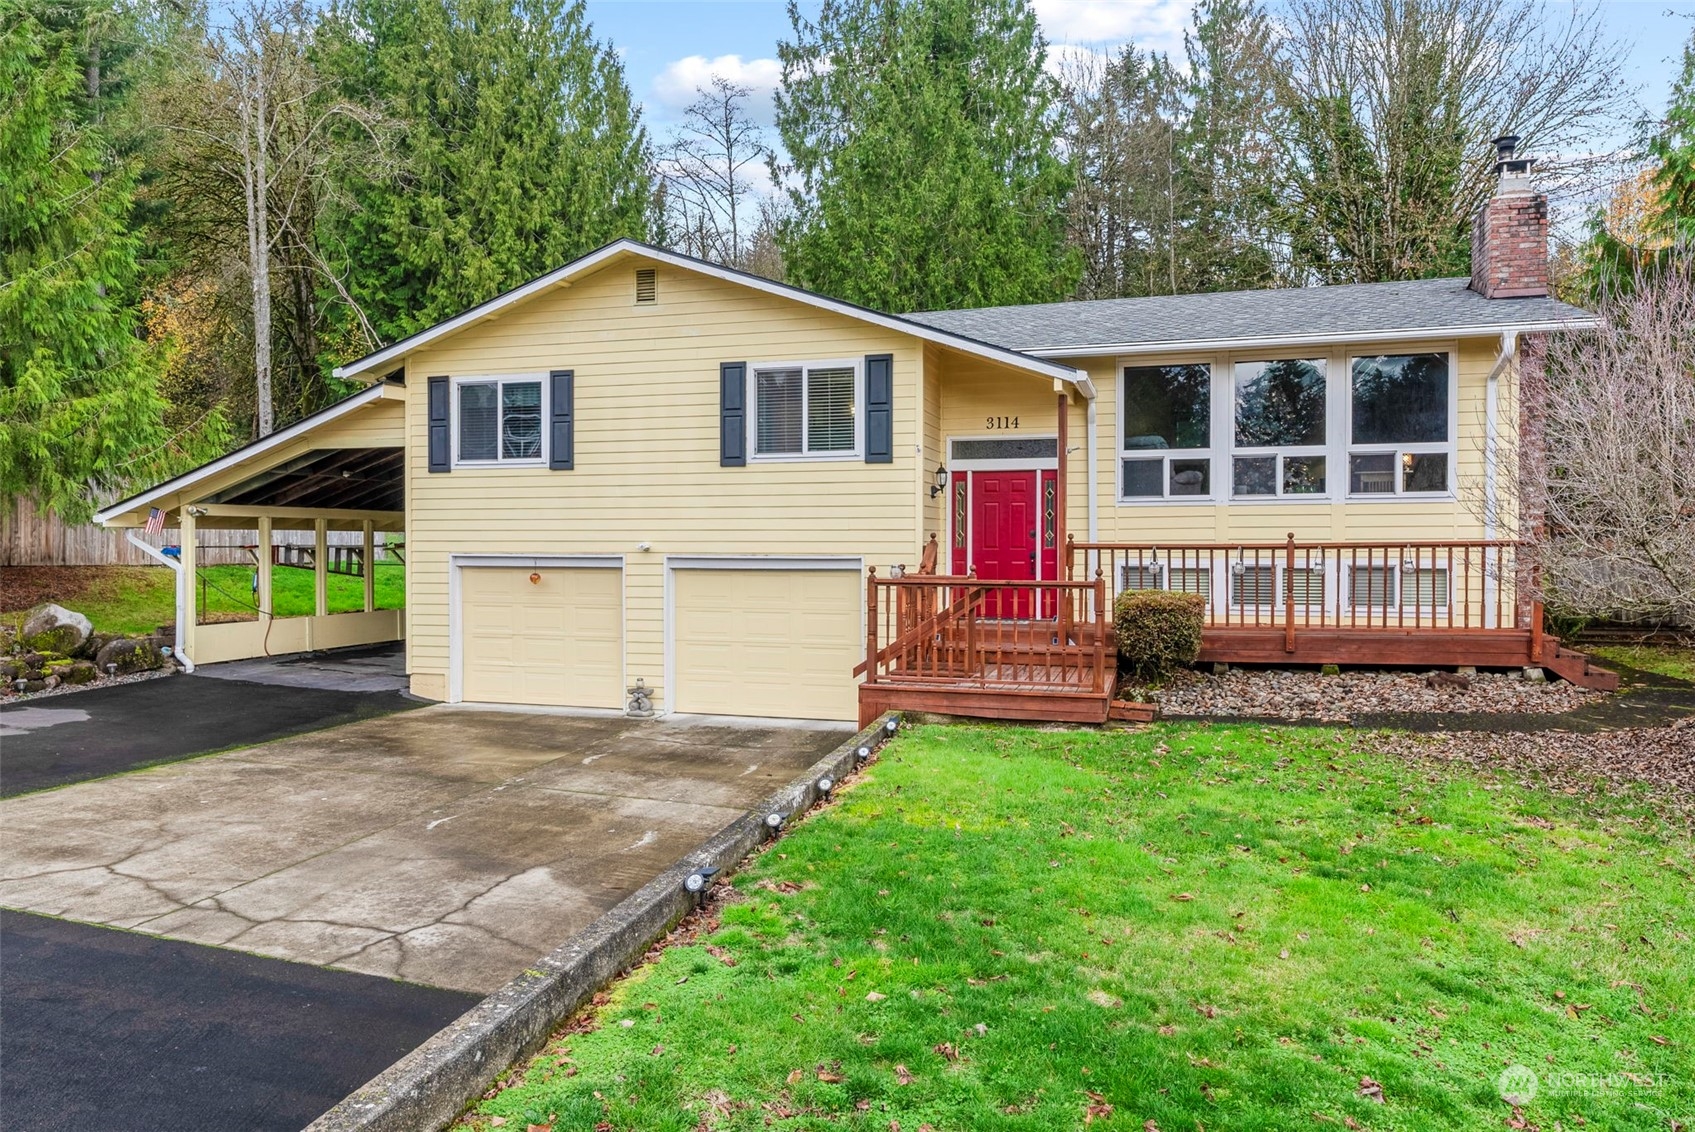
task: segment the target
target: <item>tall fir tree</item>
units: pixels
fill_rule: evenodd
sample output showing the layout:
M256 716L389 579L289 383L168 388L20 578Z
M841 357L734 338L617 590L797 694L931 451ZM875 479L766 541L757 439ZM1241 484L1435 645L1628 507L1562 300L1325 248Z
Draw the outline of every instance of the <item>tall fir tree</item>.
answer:
M791 282L840 298L890 311L1056 300L1068 293L1077 277L1076 258L1065 245L1064 201L1071 179L1055 153L1057 85L1044 72L1045 46L1029 0L827 0L811 21L790 1L794 40L778 45L784 75L776 100L776 124L791 165L778 173L788 183L791 210L778 239Z
M0 507L25 497L73 522L85 520L101 497L213 454L226 438L222 418L215 413L176 433L166 431L158 375L168 342L150 344L140 339L132 305L140 239L130 230L137 168L113 152L90 106L90 72L79 55L81 27L50 29L32 14L13 11L0 29L0 178Z
M339 77L347 100L380 108L397 122L399 175L378 180L350 177L348 199L325 215L325 245L344 260L349 288L380 337L391 341L439 321L618 237L646 235L651 190L649 143L616 54L592 36L582 0L348 0L327 18L320 34L321 67Z

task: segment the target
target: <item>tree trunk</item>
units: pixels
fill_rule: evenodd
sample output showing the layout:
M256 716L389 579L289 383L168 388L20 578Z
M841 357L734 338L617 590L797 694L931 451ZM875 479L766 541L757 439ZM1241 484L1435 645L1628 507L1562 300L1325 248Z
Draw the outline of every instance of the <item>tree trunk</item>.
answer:
M254 60L254 88L241 94L242 102L244 166L255 363L257 432L262 439L274 430L272 396L270 257L265 76L262 62Z

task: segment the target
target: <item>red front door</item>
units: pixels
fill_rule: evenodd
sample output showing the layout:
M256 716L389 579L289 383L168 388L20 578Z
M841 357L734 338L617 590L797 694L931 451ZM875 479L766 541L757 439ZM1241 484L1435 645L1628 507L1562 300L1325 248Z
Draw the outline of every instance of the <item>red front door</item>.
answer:
M1035 579L1039 514L1036 471L978 471L971 473L972 537L971 562L979 579L990 581L1022 581ZM1029 618L1033 604L1033 590L1016 590L989 596L983 611L986 616Z

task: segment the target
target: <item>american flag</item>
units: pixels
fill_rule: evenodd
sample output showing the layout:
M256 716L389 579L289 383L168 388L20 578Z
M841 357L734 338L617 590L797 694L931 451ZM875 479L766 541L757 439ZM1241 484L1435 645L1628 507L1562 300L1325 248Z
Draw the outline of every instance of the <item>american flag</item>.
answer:
M145 528L146 534L155 535L162 533L165 526L165 511L155 507L150 509Z

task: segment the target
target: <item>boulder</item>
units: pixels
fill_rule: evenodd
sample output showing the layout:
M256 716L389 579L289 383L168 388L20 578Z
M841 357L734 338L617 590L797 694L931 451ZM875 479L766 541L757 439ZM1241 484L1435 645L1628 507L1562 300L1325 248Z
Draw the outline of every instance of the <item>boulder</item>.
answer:
M97 679L100 673L92 662L85 660L79 660L66 667L57 670L57 675L65 684L74 685L84 685L92 682Z
M91 660L97 656L100 650L110 643L123 638L121 634L97 631L90 634L88 638L74 655Z
M20 691L25 694L43 691L47 686L43 680L27 680Z
M0 660L0 682L9 682L20 678L24 670L24 666L15 659Z
M111 665L116 675L125 675L159 668L164 662L157 645L153 639L120 639L111 642L101 649L93 662L100 673L106 673Z
M49 602L32 610L24 621L20 639L23 645L37 651L71 654L81 647L93 631L92 624L86 616Z

